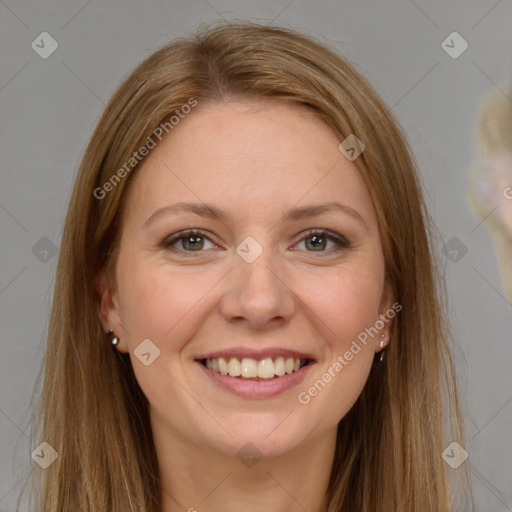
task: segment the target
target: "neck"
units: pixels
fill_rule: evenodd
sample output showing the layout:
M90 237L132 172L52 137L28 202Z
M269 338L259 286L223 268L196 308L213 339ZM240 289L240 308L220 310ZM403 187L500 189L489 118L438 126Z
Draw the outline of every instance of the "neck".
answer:
M256 461L257 457L242 459L218 452L208 446L200 446L164 425L160 418L152 416L152 428L162 487L162 503L161 512L200 512L206 510L210 512L227 512L272 510L278 512L292 512L310 510L325 512L327 508L326 496L334 455L336 440L336 430L324 434L285 453L271 457L264 457Z

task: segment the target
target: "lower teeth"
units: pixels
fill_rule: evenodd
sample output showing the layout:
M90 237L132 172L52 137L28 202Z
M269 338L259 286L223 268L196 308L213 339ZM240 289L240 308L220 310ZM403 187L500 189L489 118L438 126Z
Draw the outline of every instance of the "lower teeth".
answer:
M274 377L266 378L257 377L245 378L241 376L233 377L231 378L234 378L242 380L250 380L263 381L267 381L272 380L279 377L280 376L275 375ZM226 376L230 376L229 374Z

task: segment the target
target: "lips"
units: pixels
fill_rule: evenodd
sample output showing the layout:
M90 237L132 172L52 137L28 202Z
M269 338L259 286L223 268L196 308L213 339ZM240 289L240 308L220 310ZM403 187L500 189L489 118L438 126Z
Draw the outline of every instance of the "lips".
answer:
M304 377L306 373L316 361L310 354L287 349L274 348L257 350L253 349L236 348L203 354L195 359L204 373L210 378L212 382L233 393L248 398L267 398L278 394L298 384Z
M223 358L229 359L233 357L240 359L245 358L249 358L257 360L261 360L267 358L275 358L280 356L285 358L304 359L315 361L314 357L310 354L289 349L272 347L274 348L260 349L259 350L236 347L231 349L227 349L201 354L195 357L196 360Z

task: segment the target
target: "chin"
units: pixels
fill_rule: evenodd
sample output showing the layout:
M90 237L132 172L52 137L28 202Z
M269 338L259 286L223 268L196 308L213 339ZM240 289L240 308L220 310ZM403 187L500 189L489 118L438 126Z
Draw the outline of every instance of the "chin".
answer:
M229 434L223 431L213 439L209 435L210 443L205 439L203 444L211 444L211 448L223 456L242 458L246 455L250 456L270 458L281 456L307 442L307 433L304 429L304 423L297 413L291 409L287 410L259 415L252 412L229 414L229 421L225 424Z

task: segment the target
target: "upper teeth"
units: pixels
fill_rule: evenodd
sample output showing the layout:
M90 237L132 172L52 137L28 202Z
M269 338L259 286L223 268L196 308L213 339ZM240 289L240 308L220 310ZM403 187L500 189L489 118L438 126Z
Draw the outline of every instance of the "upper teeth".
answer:
M272 378L275 376L280 376L298 371L307 361L299 358L291 358L277 357L273 360L272 358L266 358L258 361L250 358L242 358L241 361L236 357L227 358L219 357L221 358L206 359L206 366L213 371L225 375L229 375L233 377L252 378Z

